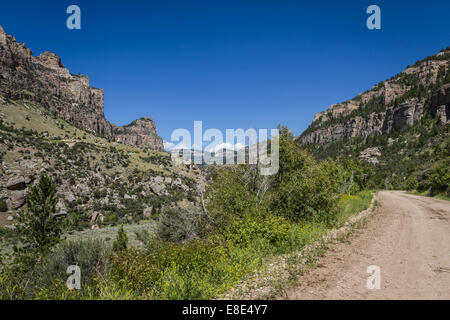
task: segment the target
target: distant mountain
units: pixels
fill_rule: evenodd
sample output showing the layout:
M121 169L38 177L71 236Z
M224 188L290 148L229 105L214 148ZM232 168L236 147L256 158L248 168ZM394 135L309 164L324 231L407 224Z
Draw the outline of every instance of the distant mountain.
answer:
M14 37L6 34L0 25L0 97L14 101L25 100L34 102L53 112L59 117L81 128L114 141L121 142L126 144L158 150L163 150L163 140L158 136L154 122L151 118L144 118L134 121L129 126L120 127L113 124L104 118L104 93L102 89L93 88L89 84L89 76L72 74L63 65L60 58L53 52L45 52L37 57L23 43L18 43Z

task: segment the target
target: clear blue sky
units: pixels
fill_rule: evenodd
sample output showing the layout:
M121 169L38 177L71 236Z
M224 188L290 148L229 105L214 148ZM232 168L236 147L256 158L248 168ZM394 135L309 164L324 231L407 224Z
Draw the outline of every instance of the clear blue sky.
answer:
M150 115L156 122L158 131L165 140L169 140L172 130L179 128L192 129L194 120L202 120L206 128L274 128L279 124L287 125L298 135L309 125L315 112L322 111L330 104L346 100L399 72L407 65L450 46L450 27L449 22L450 0L405 1L372 1L342 0L338 1L224 0L198 1L194 0L102 1L2 1L0 9L0 23L6 31L31 48L36 55L47 50L57 53L72 73L81 73L90 76L91 85L105 89L105 117L120 126L140 117ZM82 31L71 31L66 28L66 7L71 4L80 5L82 13ZM371 4L380 5L382 30L367 30L365 9Z

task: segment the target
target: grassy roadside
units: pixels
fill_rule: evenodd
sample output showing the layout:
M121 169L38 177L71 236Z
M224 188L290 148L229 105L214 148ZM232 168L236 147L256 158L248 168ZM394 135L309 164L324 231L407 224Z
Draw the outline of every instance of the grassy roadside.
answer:
M80 242L63 244L41 267L42 278L33 278L37 286L29 293L16 291L12 297L9 293L14 283L6 274L0 277L0 298L14 299L186 299L271 298L277 296L301 274L313 266L315 262L325 251L327 247L324 238L331 231L349 225L348 221L358 213L370 206L373 192L364 191L353 195L344 195L340 197L336 223L332 226L317 222L290 223L281 217L272 216L243 218L236 221L236 225L231 227L227 235L204 241L193 241L186 244L168 243L150 247L132 248L120 253L112 255L110 259L104 260L107 255L101 254L101 258L91 259L93 252L105 252L104 242L98 241L81 245ZM94 276L99 265L106 270L98 277L93 276L79 291L68 290L64 284L67 277L65 269L58 268L71 263L64 258L64 253L74 248L82 248L79 255L83 256L84 273L92 273Z
M337 240L342 241L346 239L355 229L363 226L365 217L359 217L358 214L370 212L365 209L371 208L373 210L378 204L374 197L374 192L368 191L362 191L355 195L343 195L339 201L339 209L338 218L333 228L312 225L304 230L318 230L314 235L310 236L308 241L302 246L289 251L283 254L264 257L264 267L261 268L250 277L241 282L235 287L224 295L219 296L219 299L270 299L282 295L285 289L291 286L296 280L300 276L315 266L317 259L324 255L328 247L327 243Z
M435 194L431 194L429 190L421 192L420 192L416 190L407 191L407 193L414 195L416 195L428 197L444 200L450 201L450 196L444 193Z

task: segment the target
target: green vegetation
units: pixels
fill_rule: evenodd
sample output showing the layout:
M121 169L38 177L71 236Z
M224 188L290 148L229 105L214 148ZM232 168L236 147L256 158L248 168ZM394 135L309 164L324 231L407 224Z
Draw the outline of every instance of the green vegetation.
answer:
M53 246L59 242L62 231L62 225L60 220L55 216L57 200L56 193L56 185L54 181L45 174L41 173L40 179L38 184L32 187L30 192L26 199L27 205L27 210L20 213L17 218L18 223L17 228L18 233L22 236L23 249L26 251L33 250L37 250L42 254L49 250Z
M202 168L209 174L206 193L199 198L195 192L195 176L181 166L174 169L167 154L118 144L75 127L29 101L8 101L0 106L0 160L9 163L33 159L49 173L43 176L28 196L26 210L18 217L18 229L0 228L0 244L14 245L14 250L0 255L0 299L208 299L224 296L240 282L265 269L274 261L286 261L288 279L281 279L279 285L288 283L304 270L303 264L312 265L315 254L323 250L322 238L331 229L343 226L351 216L369 207L375 188L404 189L433 196L450 197L450 145L449 126L439 124L437 119L427 116L414 125L383 135L360 137L301 147L287 128L280 128L280 170L273 176L260 175L260 165L240 165ZM415 72L400 73L388 80L399 93L388 105L385 101L383 81L374 87L375 94L367 101L360 95L351 100L360 108L334 118L329 111L325 121L316 120L303 134L338 124L345 124L355 117L369 118L414 98L419 99L427 108L434 92L450 80L449 68L438 69L436 81L430 81L434 73L419 78ZM70 290L66 288L67 268L71 265L79 265L82 273L82 290ZM56 219L55 184L65 186L67 215ZM82 237L60 240L63 228L71 237L76 230L86 229L95 224L102 227L93 239ZM372 164L364 164L357 160L361 152L368 148L378 148L382 155ZM413 65L417 67L424 60L449 60L448 47L441 55L430 57ZM297 253L317 245L317 249L300 260ZM176 184L155 182L157 174L160 181L180 180ZM173 205L188 199L189 205L182 208ZM167 190L155 193L150 183ZM0 213L7 210L5 201L0 201ZM146 224L137 224L143 217L146 211ZM108 241L116 235L112 246Z
M8 211L8 207L4 199L1 199L0 202L0 212L6 212Z
M315 120L302 135L303 136L321 128L328 128L336 124L345 124L356 116L366 117L372 113L384 112L388 107L394 108L408 101L419 101L423 106L425 116L412 125L407 125L400 129L393 127L393 131L365 137L359 136L348 139L342 139L324 143L307 145L308 150L316 159L323 160L330 158L340 161L358 158L361 152L369 148L376 148L381 154L371 166L373 174L367 186L374 188L387 189L398 189L418 192L432 196L450 197L450 183L449 179L450 171L449 159L450 141L450 125L441 123L435 116L436 111L431 108L434 94L444 85L450 83L450 69L443 64L439 64L437 73L431 71L425 76L413 70L400 73L387 80L390 84L395 84L403 89L403 94L397 95L389 104L385 104L383 95L377 95L365 104L361 104L359 108L344 116L333 117L329 113L326 121ZM423 66L426 61L441 61L450 59L449 48L445 48L437 55L431 56L415 63L413 67ZM384 83L380 83L373 89L376 93Z
M128 238L125 232L124 233L123 225L121 225L118 231L116 240L114 241L113 246L113 251L118 252L127 249L128 245Z
M155 229L143 229L135 234L142 244L138 247L127 247L127 238L122 227L118 230L117 238L112 248L101 241L85 240L71 240L60 243L50 251L42 254L32 268L24 269L17 263L10 264L4 260L0 275L0 298L29 299L208 299L221 296L247 277L264 268L268 261L280 255L294 252L320 239L330 229L341 225L352 215L368 207L373 193L361 190L366 189L370 173L356 161L341 163L332 160L316 161L304 150L299 147L291 133L285 128L281 128L280 141L280 168L277 174L270 176L261 176L258 165L245 165L217 167L212 169L211 182L207 189L204 208L200 209L184 210L168 209L158 216ZM65 268L74 264L81 267L83 281L81 290L68 290L65 285Z
M327 120L318 119L310 124L306 130L301 135L301 137L322 128L326 128L338 124L344 124L353 118L358 117L362 117L366 119L372 114L378 114L386 111L388 107L395 107L405 102L409 99L415 98L429 100L432 94L444 84L450 83L450 68L440 67L437 74L436 80L427 87L422 82L417 73L408 73L402 72L385 81L394 84L399 84L406 87L406 92L393 100L389 104L385 103L385 99L384 94L380 93L376 95L365 103L361 102L361 94L349 101L359 102L359 107L347 114L340 114L336 117L332 116L331 112L327 112ZM415 63L414 68L424 62L434 60L450 60L450 55L449 48L441 50L442 55L438 56L430 56ZM377 92L383 87L384 83L380 81L372 90ZM431 72L428 76L430 78Z
M382 155L378 158L379 162L373 165L366 165L367 169L373 172L372 178L368 182L368 186L373 188L416 191L432 195L450 196L450 165L449 161L450 151L450 125L438 125L438 120L427 116L413 126L407 126L390 134L365 137L358 137L321 144L309 145L308 150L318 159L330 158L342 159L357 158L360 152L368 148L378 147Z
M104 218L100 226L125 224L130 222L137 223L144 218L142 213L145 208L152 207L154 212L160 212L162 208L186 199L193 203L197 200L192 188L195 175L187 167L172 167L169 153L161 152L135 147L113 142L78 128L32 102L7 100L0 105L0 161L12 169L10 174L2 176L5 180L14 173L25 176L32 175L35 180L38 171L43 169L57 183L59 195L70 219L66 221L71 230L81 230L91 227L90 217L94 211L100 213ZM155 176L177 180L191 189L172 187L168 184L167 193L161 196L154 194L149 186ZM10 224L4 216L0 224ZM0 210L3 203L0 198ZM14 210L11 215L15 215Z

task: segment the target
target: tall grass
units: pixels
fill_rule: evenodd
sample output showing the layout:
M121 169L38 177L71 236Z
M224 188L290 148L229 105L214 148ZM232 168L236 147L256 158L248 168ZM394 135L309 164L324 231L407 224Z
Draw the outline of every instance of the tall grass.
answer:
M338 227L347 221L350 216L360 212L368 208L369 207L373 197L373 191L365 190L353 195L346 194L342 196L339 200L338 204L339 210L337 215L337 219L336 226Z
M79 242L72 241L61 245L35 269L41 275L34 279L32 289L27 291L27 298L40 299L208 299L219 296L234 287L242 280L264 268L267 261L281 254L292 253L319 239L331 228L340 226L352 215L366 209L370 204L373 194L367 190L354 195L343 195L339 201L339 212L334 226L317 222L292 223L282 217L272 215L252 216L245 216L235 219L230 227L220 234L205 240L195 240L184 243L176 243L164 241L148 242L146 249L130 248L114 254L104 243L90 240ZM66 264L77 264L82 266L83 285L80 291L68 290L65 285L67 276L65 272ZM5 299L24 298L5 272L0 277L0 298Z

